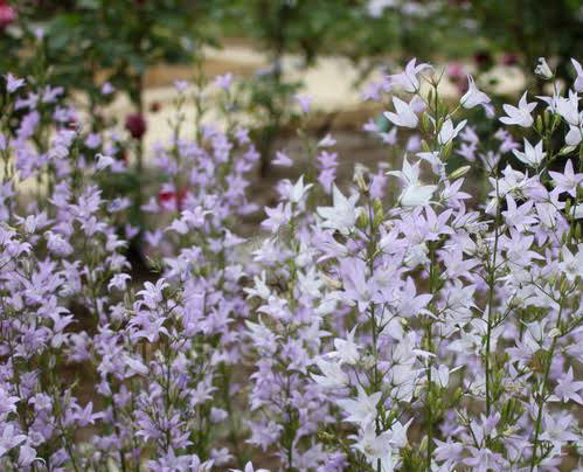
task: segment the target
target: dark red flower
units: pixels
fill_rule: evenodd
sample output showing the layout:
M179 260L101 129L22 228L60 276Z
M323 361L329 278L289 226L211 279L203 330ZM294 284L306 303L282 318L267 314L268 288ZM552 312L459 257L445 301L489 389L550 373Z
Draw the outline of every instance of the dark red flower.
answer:
M141 114L137 113L134 113L127 116L125 126L126 128L134 139L141 139L147 130L147 126L146 122Z
M173 205L177 211L182 211L183 206L187 195L187 188L182 188L177 192L169 190L163 190L159 192L157 196L158 204L165 208L171 208Z
M485 68L489 67L493 65L493 61L492 56L488 51L478 51L474 56L474 60L479 67Z

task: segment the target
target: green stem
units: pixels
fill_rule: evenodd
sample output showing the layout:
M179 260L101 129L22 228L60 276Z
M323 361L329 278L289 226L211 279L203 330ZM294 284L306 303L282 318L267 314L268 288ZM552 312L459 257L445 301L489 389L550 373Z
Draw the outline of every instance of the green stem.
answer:
M495 282L496 280L495 275L496 271L498 247L500 232L499 233L500 223L500 205L498 205L495 221L495 237L491 264L489 267L489 278L488 282L489 288L488 303L487 328L485 362L486 404L486 415L490 417L492 399L491 398L491 365L490 361L491 345L492 324ZM496 198L499 198L499 181L496 177ZM490 438L488 433L486 440L488 444Z
M434 420L432 400L433 400L433 381L432 377L433 357L429 356L427 363L427 388L425 404L427 415L427 435L426 470L431 472L431 466L433 447L433 426ZM430 244L430 272L429 277L431 296L436 290L436 273L435 248ZM433 340L433 318L429 317L425 329L425 340L426 348L429 353L433 353L434 349ZM433 309L433 301L431 305Z
M549 376L553 358L559 336L554 336L551 345L546 362L540 393L540 402L538 405L539 408L535 425L535 434L533 442L533 450L530 468L530 472L533 472L537 463L537 450L539 446L540 436L544 405L545 405L545 397L548 385ZM565 297L562 293L556 326L557 330L560 326L563 311Z

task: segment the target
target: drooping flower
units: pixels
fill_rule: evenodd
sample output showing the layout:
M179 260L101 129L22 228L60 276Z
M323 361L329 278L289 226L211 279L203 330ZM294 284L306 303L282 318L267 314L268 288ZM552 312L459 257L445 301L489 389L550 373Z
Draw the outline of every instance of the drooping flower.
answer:
M483 92L479 90L472 76L468 74L467 78L468 82L468 89L466 93L462 97L460 102L465 109L471 109L477 106L489 104L491 100L489 96Z

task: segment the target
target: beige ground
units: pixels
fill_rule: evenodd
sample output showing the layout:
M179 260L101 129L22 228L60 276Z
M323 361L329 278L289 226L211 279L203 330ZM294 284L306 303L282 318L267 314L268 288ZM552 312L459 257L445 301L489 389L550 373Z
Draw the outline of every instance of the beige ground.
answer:
M302 68L300 58L296 56L286 56L284 60L284 70L288 71L290 79L301 79L305 85L304 94L312 97L314 110L330 113L342 112L350 115L364 107L359 93L354 86L359 74L347 60L337 57L320 58L315 67L306 70ZM172 104L175 93L172 83L178 79L190 79L194 72L186 67L158 67L149 72L147 80L148 87L145 96L147 110L152 102L159 102L162 106L161 111L154 113L148 112L147 118L149 126L146 142L147 147L156 142L164 142L169 136L170 131L169 120L175 116ZM222 50L210 49L206 51L205 71L210 76L231 72L240 77L249 77L268 66L267 58L260 51L252 49L249 45L234 45ZM517 68L500 67L494 70L493 75L499 81L498 92L505 93L514 93L524 87L524 78ZM128 113L129 107L127 100L121 99L112 106L111 112L119 116ZM458 94L455 87L445 79L441 85L443 95L453 98ZM188 119L194 117L194 111L191 107L186 110ZM435 69L441 70L438 64Z

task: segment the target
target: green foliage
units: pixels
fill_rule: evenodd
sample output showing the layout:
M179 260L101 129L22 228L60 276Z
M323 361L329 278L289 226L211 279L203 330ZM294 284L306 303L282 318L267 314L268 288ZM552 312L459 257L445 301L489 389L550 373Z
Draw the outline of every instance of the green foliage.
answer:
M473 0L463 3L464 7L452 8L448 10L453 20L463 24L464 20L473 27L466 30L469 39L478 36L485 38L489 47L492 52L515 52L524 71L532 71L538 57L543 56L555 59L558 76L567 79L570 75L568 66L570 58L583 48L583 12L581 0L555 0L551 2L536 0Z
M100 86L105 80L109 81L118 89L127 93L135 104L140 105L143 75L148 67L155 64L190 61L200 45L207 40L203 26L210 2L191 2L187 0L139 0L129 1L107 0L47 0L41 6L36 2L23 2L13 3L18 15L16 24L0 33L0 41L11 53L2 59L4 67L26 76L37 61L37 41L34 33L40 28L43 32L42 46L46 64L52 66L54 79L67 87L86 91L92 101L100 100ZM22 56L30 58L23 62Z

